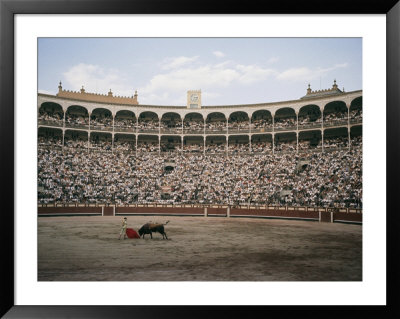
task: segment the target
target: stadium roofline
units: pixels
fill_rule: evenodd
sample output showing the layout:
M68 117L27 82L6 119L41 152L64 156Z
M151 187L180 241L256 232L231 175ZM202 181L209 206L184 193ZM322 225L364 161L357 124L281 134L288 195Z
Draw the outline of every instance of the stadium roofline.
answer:
M252 107L269 106L273 106L290 103L298 103L300 102L305 103L321 99L336 97L340 97L360 92L361 94L362 90L356 90L339 94L331 95L310 97L306 99L301 98L294 100L289 100L273 102L269 102L248 104L224 105L203 105L201 109L232 108L236 108L240 107L247 108ZM131 108L144 107L163 109L183 109L187 110L185 105L180 106L176 106L172 105L171 106L165 105L150 105L144 104L132 105L116 103L97 101L90 101L75 99L74 98L60 97L54 95L42 93L38 93L38 96L50 97L52 98L83 102L88 103L92 103L108 105L119 105L129 107Z

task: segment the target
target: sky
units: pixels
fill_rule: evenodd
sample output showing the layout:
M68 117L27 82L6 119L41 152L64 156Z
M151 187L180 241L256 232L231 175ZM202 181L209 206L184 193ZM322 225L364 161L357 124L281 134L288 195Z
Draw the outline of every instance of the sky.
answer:
M137 89L139 104L186 106L186 91L191 90L202 90L202 105L228 105L273 102L299 99L305 95L309 83L314 90L331 88L335 79L340 89L344 88L346 92L362 89L362 38L356 38L38 38L38 92L56 95L61 80L63 89L77 91L83 86L87 92L107 94L111 88L114 95L132 96Z

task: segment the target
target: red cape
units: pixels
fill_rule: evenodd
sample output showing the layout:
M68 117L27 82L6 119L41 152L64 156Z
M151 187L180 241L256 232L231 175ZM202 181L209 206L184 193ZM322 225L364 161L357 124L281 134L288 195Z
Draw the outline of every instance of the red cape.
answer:
M133 229L132 228L128 228L126 229L126 233L129 239L130 238L140 238L140 237L137 232Z

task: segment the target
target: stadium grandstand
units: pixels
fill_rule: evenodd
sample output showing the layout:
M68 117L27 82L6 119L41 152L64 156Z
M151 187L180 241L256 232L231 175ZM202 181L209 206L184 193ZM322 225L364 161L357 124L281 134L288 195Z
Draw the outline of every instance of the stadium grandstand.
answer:
M139 105L137 92L130 97L115 96L111 90L106 95L87 93L84 88L77 92L64 90L60 81L57 95L38 94L38 205L72 204L89 205L181 204L249 206L330 207L362 210L362 91L345 92L339 89L335 81L330 89L313 91L309 85L305 95L296 100L240 105L201 106L201 91L187 91L187 106Z

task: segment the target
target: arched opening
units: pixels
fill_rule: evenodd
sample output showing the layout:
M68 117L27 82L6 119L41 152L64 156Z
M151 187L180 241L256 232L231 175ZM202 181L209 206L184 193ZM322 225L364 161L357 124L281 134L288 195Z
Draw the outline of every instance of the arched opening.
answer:
M321 126L322 120L322 115L319 106L315 105L307 105L300 108L298 118L298 122L299 128L303 129L317 126Z
M362 122L362 96L356 98L351 102L350 109L350 123L358 123Z
M48 125L56 125L61 126L63 125L63 121L64 113L62 108L59 104L51 102L45 102L43 103L42 103L39 109L38 120L39 118L39 124Z
M224 114L219 112L215 112L208 114L208 115L206 119L206 133L212 133L221 134L226 133L227 125L226 118Z
M68 130L65 131L64 140L64 147L70 148L72 150L79 150L88 149L88 132L84 131Z
M162 137L161 135L161 140L160 144L161 152L172 152L176 151L180 152L181 150L182 143L181 138L180 136L171 136L163 135Z
M183 151L186 152L191 152L196 153L203 152L204 150L204 140L202 136L184 136L183 147Z
M357 148L362 149L362 127L361 125L351 126L350 131L351 147L353 148Z
M251 128L252 132L267 132L272 131L272 115L270 111L264 110L260 110L258 111L257 111L252 114L251 123Z
M159 143L158 136L152 135L139 135L138 137L137 148L137 152L158 152L159 150Z
M272 135L270 134L253 134L251 138L251 144L252 152L255 153L267 154L272 152Z
M138 120L138 132L151 133L158 132L159 130L159 119L157 114L153 112L148 111L140 114Z
M324 150L333 150L347 148L348 146L348 130L346 126L346 128L342 127L343 128L326 129L324 132Z
M110 133L92 132L90 135L90 148L91 150L100 151L112 151L112 136Z
M38 130L38 147L62 147L62 131L61 129L57 129L44 127L40 127Z
M314 131L305 131L299 132L299 139L298 146L299 152L306 152L312 150L322 150L322 135L320 130L316 130Z
M168 133L175 133L180 134L182 131L182 121L180 115L177 113L171 112L169 112L162 115L160 126L161 128L161 132Z
M323 118L324 122L324 127L336 126L341 125L347 125L348 114L348 110L346 104L342 101L334 101L325 105L324 110L324 114Z
M274 147L275 152L282 152L284 153L291 152L295 153L297 149L297 140L296 133L284 133L276 134L275 137L275 149Z
M90 121L90 129L93 130L108 130L112 131L112 114L110 110L103 108L97 108L92 111Z
M196 113L192 112L194 113L188 113L184 118L184 123L183 121L184 129L184 133L195 133L193 134L199 133L203 134L204 130L204 120L203 116L199 113Z
M133 132L135 129L137 120L135 115L133 112L126 110L121 110L116 113L114 120L114 129L115 131L124 132Z
M134 151L136 146L136 139L135 135L127 134L115 134L114 137L114 150L118 152L125 152L129 153Z
M249 118L248 114L246 112L240 111L236 111L238 112L234 112L229 116L228 123L228 129L230 133L233 132L248 132L250 127Z
M278 110L275 114L274 121L275 130L277 131L282 130L292 130L297 128L297 125L296 120L297 120L295 111L291 108L283 108Z
M81 106L77 105L71 105L73 106L69 106L66 112L66 127L70 127L88 129L89 127L89 117L88 110L85 108Z
M226 152L226 137L224 136L206 136L206 152L209 153L222 153Z
M249 151L249 136L247 135L230 135L228 141L228 152L232 154L239 154L248 153Z

